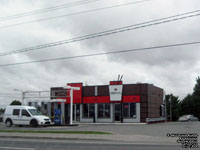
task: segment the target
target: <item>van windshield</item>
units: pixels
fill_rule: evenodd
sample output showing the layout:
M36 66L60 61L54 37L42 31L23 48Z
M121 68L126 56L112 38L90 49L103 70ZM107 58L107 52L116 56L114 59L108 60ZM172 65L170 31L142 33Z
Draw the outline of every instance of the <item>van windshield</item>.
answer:
M34 109L28 109L31 114L31 115L35 116L42 115L38 110Z

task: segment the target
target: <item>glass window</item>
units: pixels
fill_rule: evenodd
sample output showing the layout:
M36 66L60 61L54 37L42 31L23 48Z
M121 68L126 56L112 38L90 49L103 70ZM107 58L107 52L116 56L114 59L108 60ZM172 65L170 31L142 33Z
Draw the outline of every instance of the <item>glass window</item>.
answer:
M128 118L129 116L129 103L124 103L123 106L123 117Z
M108 103L104 103L102 104L98 104L98 118L110 118L110 104Z
M22 116L30 116L30 115L26 110L22 110Z
M88 109L88 104L83 104L83 116L84 118L88 118L88 114L89 110Z
M111 104L107 103L105 105L105 118L110 118L110 105Z
M92 118L94 117L94 110L95 112L94 104L89 104L89 117Z
M98 118L103 118L104 117L103 112L103 104L98 104Z
M136 103L124 103L123 106L123 117L126 118L136 118Z
M30 115L37 116L41 115L41 114L38 110L34 109L28 109L28 111L32 114Z
M130 118L136 118L136 103L130 103Z
M13 109L13 115L15 115L19 116L20 110L21 109Z
M94 117L94 113L95 109L94 104L83 104L83 117L86 118L93 118Z

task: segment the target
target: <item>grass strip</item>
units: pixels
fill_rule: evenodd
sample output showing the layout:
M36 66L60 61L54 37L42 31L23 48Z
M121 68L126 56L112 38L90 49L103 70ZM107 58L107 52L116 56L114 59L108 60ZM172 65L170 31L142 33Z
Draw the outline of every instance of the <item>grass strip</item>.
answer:
M37 133L52 134L93 134L104 135L107 134L105 135L113 134L108 132L94 131L47 131L31 130L0 130L1 133Z

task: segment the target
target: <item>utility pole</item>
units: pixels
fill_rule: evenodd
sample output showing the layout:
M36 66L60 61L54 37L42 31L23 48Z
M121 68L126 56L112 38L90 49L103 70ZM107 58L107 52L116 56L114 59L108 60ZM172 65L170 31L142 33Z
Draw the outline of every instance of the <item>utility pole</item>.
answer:
M167 106L165 94L165 91L163 91L163 95L165 104L165 113L164 111L165 115L165 122L167 122Z
M22 98L21 103L22 101L22 106L26 105L25 104L24 100L26 91L18 89L13 89L16 91L21 91L22 93Z
M172 96L170 94L170 122L172 122L172 105L171 107Z
M25 104L24 100L25 96L25 91L22 91L22 106L26 105Z

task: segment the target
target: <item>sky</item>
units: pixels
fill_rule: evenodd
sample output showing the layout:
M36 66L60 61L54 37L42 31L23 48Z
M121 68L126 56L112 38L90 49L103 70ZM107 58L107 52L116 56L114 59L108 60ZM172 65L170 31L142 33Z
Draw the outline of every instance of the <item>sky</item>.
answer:
M123 76L123 83L149 83L164 89L167 94L172 93L181 99L193 91L194 84L196 79L199 75L200 69L200 50L199 52L200 44L177 47L173 47L131 52L80 58L38 63L9 66L0 66L0 107L6 106L15 99L21 100L21 92L13 89L28 91L50 90L50 87L60 87L70 83L82 82L85 85L96 85L109 84L109 81L117 80L119 74ZM82 0L28 0L22 0L18 1L8 0L0 0L0 54L11 51L18 50L35 46L78 37L104 31L145 22L197 10L199 9L200 4L200 0L151 0L147 1L137 0L98 0L83 4L22 17L19 18L15 17L6 21L2 18L32 11L78 2ZM81 41L49 47L32 51L3 56L0 56L0 65L6 64L48 59L83 55L116 51L131 49L173 44L199 41L200 33L199 27L200 21L200 16L189 18L147 27ZM117 5L126 4L131 2L131 4L118 7L91 12L68 16L42 21L24 24L21 23L80 12Z

